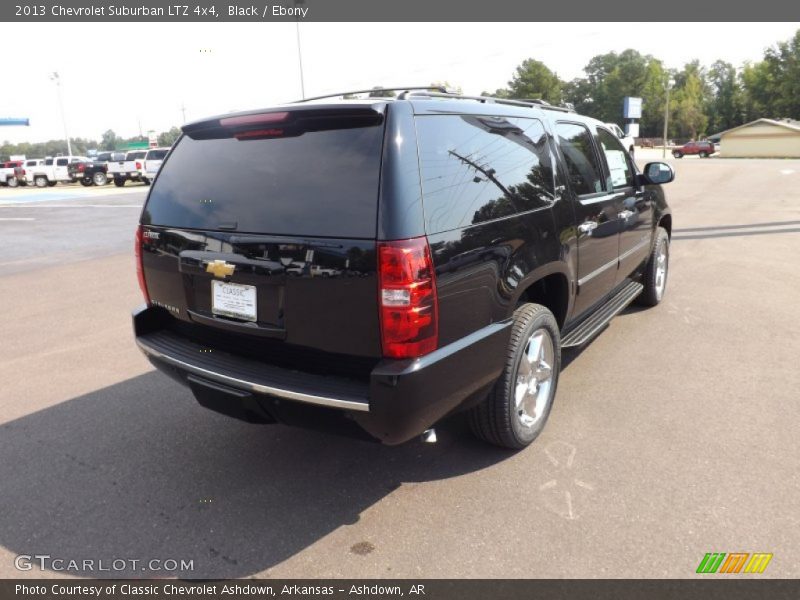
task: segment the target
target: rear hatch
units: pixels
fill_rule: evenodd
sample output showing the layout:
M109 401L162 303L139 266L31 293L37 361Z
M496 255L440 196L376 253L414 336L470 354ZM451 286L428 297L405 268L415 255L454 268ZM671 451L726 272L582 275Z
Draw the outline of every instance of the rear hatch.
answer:
M301 106L276 112L217 119L190 125L168 155L151 190L142 217L142 262L146 286L152 304L163 308L172 315L171 326L184 335L226 350L254 356L293 368L315 372L368 369L381 354L376 271L376 235L384 104L341 108Z

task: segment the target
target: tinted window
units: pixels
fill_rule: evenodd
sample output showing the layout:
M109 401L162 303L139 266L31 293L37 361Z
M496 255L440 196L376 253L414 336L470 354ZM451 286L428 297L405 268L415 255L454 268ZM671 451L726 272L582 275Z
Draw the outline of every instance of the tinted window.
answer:
M53 165L53 159L51 158L45 160L45 164L46 166L50 166Z
M29 161L28 161L24 164L27 166L37 166L37 161L33 160Z
M601 172L589 129L582 125L571 123L557 123L556 128L562 153L564 157L568 172L571 185L575 194L582 195L599 193L603 191Z
M151 160L162 160L166 155L168 151L166 150L151 150L146 154L146 159Z
M68 165L68 161L69 162L67 158L58 158L56 164L58 166L64 166Z
M607 186L610 190L612 188L631 187L634 185L634 174L623 146L617 138L604 129L598 128L598 138L605 157L609 170L609 180Z
M145 157L146 151L138 151L136 152L131 152L127 154L126 160L133 160Z
M382 125L365 127L305 132L294 137L238 140L234 138L196 140L186 135L177 143L163 167L150 194L143 221L151 224L214 230L221 225L235 224L238 231L360 238L374 238L377 224L377 199L383 131Z
M508 118L480 116L448 116L419 116L416 121L427 233L436 233L480 223L547 206L553 200L553 172L547 136L541 123L534 119Z

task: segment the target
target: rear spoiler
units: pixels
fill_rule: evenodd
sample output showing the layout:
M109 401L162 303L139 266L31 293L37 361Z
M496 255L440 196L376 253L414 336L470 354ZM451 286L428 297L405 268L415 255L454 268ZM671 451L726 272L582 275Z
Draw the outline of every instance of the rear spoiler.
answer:
M352 106L312 106L284 106L266 110L220 116L187 124L182 127L183 133L194 139L212 139L230 137L241 139L248 139L264 137L286 137L298 135L308 131L375 126L383 122L386 103L375 103L366 105Z

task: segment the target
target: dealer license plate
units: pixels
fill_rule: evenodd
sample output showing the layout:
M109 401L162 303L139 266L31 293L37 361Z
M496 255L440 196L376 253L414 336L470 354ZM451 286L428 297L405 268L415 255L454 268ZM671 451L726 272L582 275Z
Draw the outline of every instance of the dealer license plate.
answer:
M254 322L257 320L256 287L213 280L212 285L212 314Z

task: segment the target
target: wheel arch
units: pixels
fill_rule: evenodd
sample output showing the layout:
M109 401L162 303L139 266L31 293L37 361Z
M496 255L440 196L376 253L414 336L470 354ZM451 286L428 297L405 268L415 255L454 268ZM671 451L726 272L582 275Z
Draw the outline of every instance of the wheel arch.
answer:
M514 309L521 303L535 303L547 307L553 314L560 328L563 328L570 311L570 281L566 272L559 270L552 270L548 272L540 273L525 282L520 286Z

